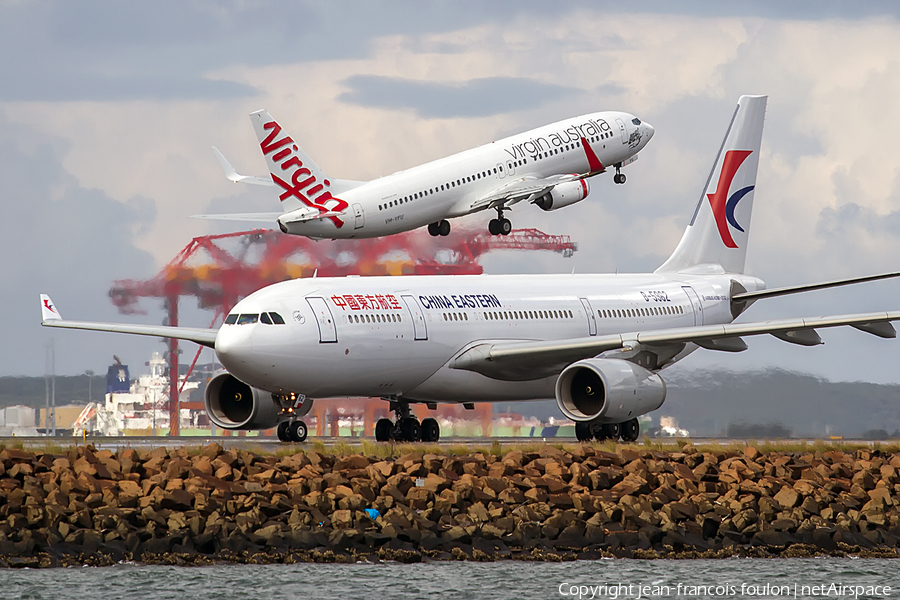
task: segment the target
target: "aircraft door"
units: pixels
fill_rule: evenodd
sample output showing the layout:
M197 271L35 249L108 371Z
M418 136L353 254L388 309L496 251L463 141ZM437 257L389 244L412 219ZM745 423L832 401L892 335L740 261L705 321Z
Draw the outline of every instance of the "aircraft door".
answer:
M354 229L359 229L363 228L364 224L364 212L362 206L358 203L354 203L353 206L355 221L355 225Z
M616 118L616 121L619 127L620 131L621 139L623 144L627 144L629 138L626 125L624 121L620 118Z
M414 297L410 295L400 295L408 311L413 323L415 340L427 340L427 330L423 312Z
M515 168L516 166L514 161L507 161L506 164L506 174L507 176L511 176L515 174Z
M580 300L586 312L589 330L589 334L592 336L597 336L597 328L596 319L588 299L582 297Z
M337 337L336 326L331 312L324 298L320 297L307 297L307 301L314 313L316 317L320 335L320 343L337 343Z
M694 317L694 325L698 326L703 324L703 309L698 294L689 286L682 286L682 287L691 303Z
M504 163L499 163L496 165L497 169L497 175L499 179L503 179L506 175L505 168L503 164Z

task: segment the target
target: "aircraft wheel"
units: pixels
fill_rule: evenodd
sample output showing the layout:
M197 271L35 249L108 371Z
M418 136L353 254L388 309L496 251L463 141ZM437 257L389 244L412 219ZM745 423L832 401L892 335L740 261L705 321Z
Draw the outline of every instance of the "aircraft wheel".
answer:
M440 234L439 228L440 224L439 222L434 222L436 223L430 223L428 226L428 231L431 236L439 236Z
M626 181L626 177L623 173L618 173L614 175L614 183L619 184L624 184Z
M291 423L288 428L288 432L292 441L301 443L306 441L308 434L308 430L305 422L301 420L298 420Z
M435 418L427 418L422 420L421 425L421 438L423 442L438 442L440 437L440 427Z
M601 441L608 439L609 436L606 429L606 425L602 423L588 423L590 434L592 438Z
M503 235L509 235L512 229L511 220L504 218L499 221L499 232Z
M400 424L401 440L409 442L416 442L421 441L421 427L417 419L410 417L402 420Z
M290 442L291 438L288 430L290 423L289 421L284 421L278 424L277 431L277 436L280 441L285 442Z
M614 440L619 438L620 434L620 424L616 423L609 423L603 424L604 436L605 438Z
M499 224L499 219L491 219L488 226L488 230L491 235L497 235L500 233Z
M446 236L450 234L451 228L449 221L445 220L441 220L438 224L437 229L440 236Z
M581 442L586 442L592 440L594 436L592 432L590 423L586 422L575 422L575 431L577 440Z
M640 434L640 426L637 419L633 418L620 424L621 434L622 440L626 442L636 442Z
M390 419L382 418L376 422L375 429L375 440L379 442L391 441L391 434L393 427L393 423Z

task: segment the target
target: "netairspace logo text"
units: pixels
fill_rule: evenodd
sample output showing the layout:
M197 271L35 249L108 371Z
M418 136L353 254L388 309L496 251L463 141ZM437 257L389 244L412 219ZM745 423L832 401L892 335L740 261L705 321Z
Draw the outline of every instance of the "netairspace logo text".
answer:
M620 600L651 597L659 598L672 597L725 597L808 598L812 597L833 598L852 598L857 599L861 596L887 597L891 594L891 586L824 583L816 585L794 584L784 585L762 584L733 584L699 585L685 584L663 585L622 583L614 584L587 585L564 582L559 585L558 591L561 596L583 600Z

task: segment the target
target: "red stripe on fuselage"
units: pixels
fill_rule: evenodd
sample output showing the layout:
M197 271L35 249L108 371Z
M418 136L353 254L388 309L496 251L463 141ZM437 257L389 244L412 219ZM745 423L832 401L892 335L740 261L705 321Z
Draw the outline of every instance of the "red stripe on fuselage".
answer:
M581 137L581 142L587 158L591 174L603 172L605 169L601 162L587 142L586 138Z

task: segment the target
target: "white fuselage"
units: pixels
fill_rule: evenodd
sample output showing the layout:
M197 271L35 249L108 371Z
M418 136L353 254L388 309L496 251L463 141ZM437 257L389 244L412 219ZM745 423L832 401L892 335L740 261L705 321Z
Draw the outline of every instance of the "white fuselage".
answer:
M216 352L224 367L237 378L254 387L278 393L297 393L312 397L402 397L409 400L448 402L499 401L554 398L555 376L528 381L499 381L471 371L449 368L451 360L477 343L503 341L568 340L599 335L732 322L730 288L734 280L750 291L765 288L760 280L744 275L722 274L692 276L669 274L455 276L359 277L291 280L262 289L236 304L222 328L216 338ZM253 322L262 312L279 314L285 324ZM666 360L669 365L696 348L689 343L683 352Z
M559 175L593 173L597 165L591 165L581 140L585 140L604 169L629 161L645 146L653 134L653 128L628 113L605 111L564 120L377 179L333 195L348 204L343 216L286 224L286 232L317 238L359 238L383 236L410 230L442 220L484 210L489 206L480 201L505 184L524 179L541 179Z

